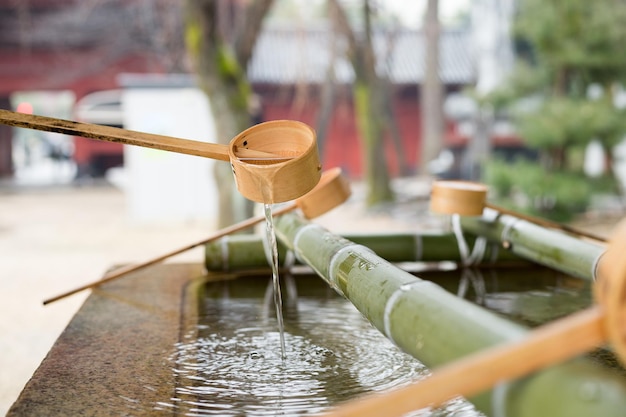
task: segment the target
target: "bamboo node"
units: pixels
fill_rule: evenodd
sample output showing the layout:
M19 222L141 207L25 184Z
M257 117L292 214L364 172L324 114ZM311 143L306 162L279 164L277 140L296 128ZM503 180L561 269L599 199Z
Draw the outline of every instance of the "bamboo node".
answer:
M607 250L602 256L599 262L598 277L594 285L594 295L597 302L601 305L605 312L604 326L606 334L622 364L626 366L626 259L624 252L626 245L626 219L620 222L616 228Z

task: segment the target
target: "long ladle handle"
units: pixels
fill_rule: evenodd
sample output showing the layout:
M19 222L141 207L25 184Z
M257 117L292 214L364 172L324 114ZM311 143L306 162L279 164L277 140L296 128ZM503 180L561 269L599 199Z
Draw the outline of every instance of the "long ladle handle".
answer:
M84 137L99 140L139 146L179 153L200 156L229 162L228 146L223 144L210 143L141 132L108 126L78 122L43 116L27 114L0 109L0 123L12 126ZM237 157L258 159L275 158L275 154L240 148L236 150Z
M432 375L411 385L387 393L379 394L349 402L324 415L328 417L375 417L383 415L387 417L399 417L411 411L439 405L458 396L470 397L502 382L523 376L586 352L604 343L607 338L603 323L604 314L600 306L595 306L533 330L522 342L513 342L484 350L434 370Z
M172 251L144 262L119 268L108 274L104 278L82 286L43 301L43 304L46 305L64 298L79 292L119 278L127 274L160 262L168 258L225 236L253 226L266 219L264 215L250 218L222 229L207 238ZM295 203L292 203L274 211L272 216L278 216L293 210L299 206Z

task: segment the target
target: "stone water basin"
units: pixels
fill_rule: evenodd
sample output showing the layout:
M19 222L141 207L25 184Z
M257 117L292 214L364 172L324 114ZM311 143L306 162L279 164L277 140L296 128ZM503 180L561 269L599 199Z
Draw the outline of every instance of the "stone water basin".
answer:
M8 416L59 415L223 415L303 415L319 413L338 403L369 392L381 391L422 378L429 372L415 359L401 352L366 321L350 303L336 295L322 280L306 271L283 275L283 308L287 344L286 359L282 361L270 285L270 272L240 277L234 274L206 274L201 264L164 264L138 272L94 291L60 337L9 412ZM516 267L476 270L471 273L458 271L418 272L421 278L430 279L450 291L518 322L533 326L585 307L591 302L589 284L545 268ZM437 410L419 410L415 416L481 416L470 403L458 399Z

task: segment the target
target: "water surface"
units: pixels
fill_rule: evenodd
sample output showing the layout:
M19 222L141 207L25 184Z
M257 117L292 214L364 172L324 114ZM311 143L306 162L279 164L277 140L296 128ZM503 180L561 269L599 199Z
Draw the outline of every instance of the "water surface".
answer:
M201 303L200 323L183 336L172 359L178 383L174 399L159 405L160 409L176 408L182 415L213 416L293 416L319 413L338 403L370 392L383 391L423 378L428 372L420 362L400 351L365 320L350 303L339 297L318 278L313 276L284 277L284 302L285 358L281 359L281 347L273 301L271 280L266 277L241 278L234 281L207 284ZM436 411L424 411L413 415L471 417L480 415L467 401L457 400Z

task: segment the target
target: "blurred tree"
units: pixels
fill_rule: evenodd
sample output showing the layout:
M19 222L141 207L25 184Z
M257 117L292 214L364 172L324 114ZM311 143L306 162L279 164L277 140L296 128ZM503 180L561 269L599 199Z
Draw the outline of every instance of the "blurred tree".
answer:
M236 135L250 126L253 118L258 110L258 102L247 79L246 68L263 21L274 0L260 0L249 2L236 2L220 0L186 0L186 45L202 87L210 97L219 140L227 144ZM223 227L251 216L251 204L236 191L230 165L218 163L215 166L215 176L219 192L218 227Z
M348 44L348 52L355 75L353 90L353 96L357 124L361 138L363 142L364 172L368 192L366 201L369 206L393 200L393 195L390 185L390 181L384 147L384 134L388 125L387 109L388 105L386 88L388 84L376 73L376 62L372 43L371 10L369 0L362 0L361 17L363 24L363 31L362 36L358 36L349 24L348 16L338 0L329 0L329 12L337 32L344 36Z
M587 207L593 192L606 191L609 186L615 189L617 182L611 167L612 148L626 136L626 109L616 104L616 93L620 91L626 76L626 56L623 52L623 46L626 41L626 2L619 0L599 0L591 2L583 0L522 0L516 22L516 35L522 61L509 82L487 98L500 109L506 108L514 119L519 134L527 145L539 151L539 160L535 163L527 162L507 171L496 165L490 170L488 181L496 184L501 196L525 200L529 209L543 215L564 218ZM586 148L594 140L605 150L608 168L600 178L589 178L584 175L583 160ZM536 183L523 181L521 177L536 178Z

